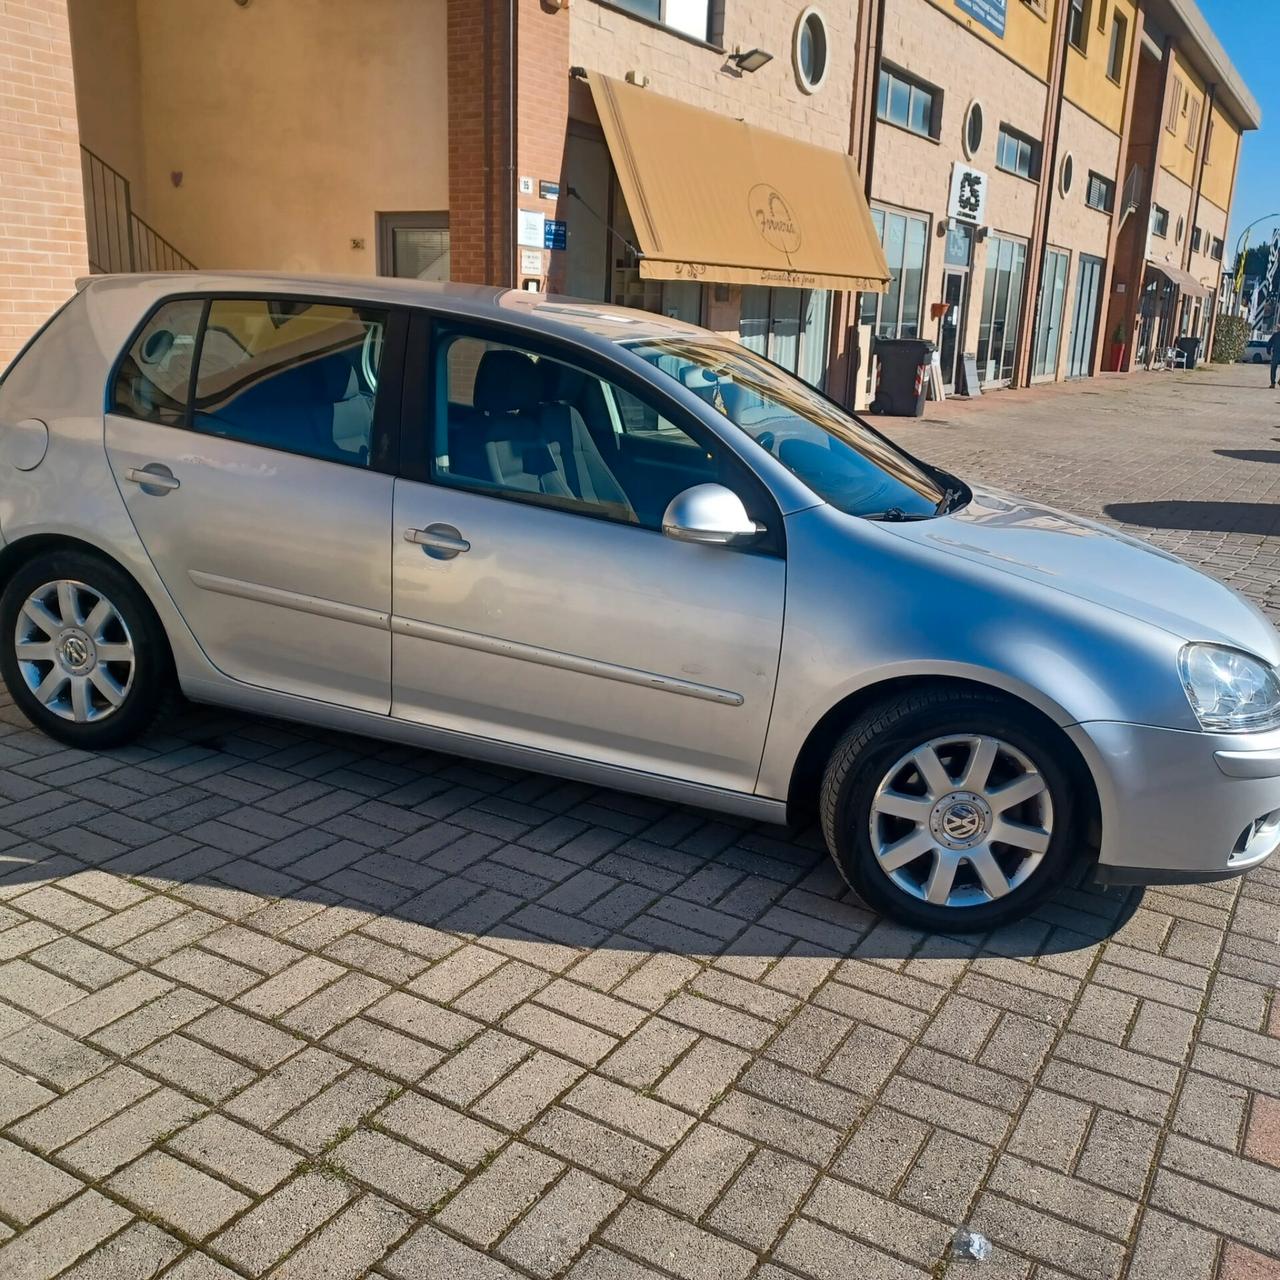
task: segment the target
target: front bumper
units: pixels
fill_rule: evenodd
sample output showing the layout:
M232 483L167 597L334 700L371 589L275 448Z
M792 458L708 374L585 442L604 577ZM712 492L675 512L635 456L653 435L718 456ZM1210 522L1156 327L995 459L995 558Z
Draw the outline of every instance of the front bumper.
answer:
M1101 841L1097 878L1106 883L1183 883L1220 879L1238 875L1265 861L1280 845L1280 730L1261 734L1219 734L1173 730L1110 721L1081 723L1067 730L1088 764L1098 789L1101 814Z

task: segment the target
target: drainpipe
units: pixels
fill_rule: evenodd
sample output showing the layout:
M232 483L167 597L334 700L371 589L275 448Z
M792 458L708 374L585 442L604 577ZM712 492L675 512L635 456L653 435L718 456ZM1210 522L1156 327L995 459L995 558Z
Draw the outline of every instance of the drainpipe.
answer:
M1031 266L1024 295L1028 305L1024 306L1019 325L1018 354L1012 386L1030 386L1033 366L1036 325L1039 315L1050 226L1050 217L1057 180L1061 117L1065 93L1065 75L1068 56L1068 0L1060 0L1055 13L1055 54L1050 66L1039 198L1033 228ZM1048 160L1047 174L1043 159L1046 151Z
M517 154L517 89L518 63L516 43L517 35L517 0L508 0L507 60L508 64L508 151L506 180L509 199L503 256L505 284L511 288L517 287L515 238L518 213Z
M1189 225L1185 228L1182 267L1189 272L1192 255L1192 234L1198 221L1207 151L1217 87L1216 83L1208 85L1200 134L1198 138L1194 180ZM1204 302L1210 318L1205 350L1200 354L1207 361L1209 352L1208 341L1212 336L1217 291L1215 289ZM1224 269L1225 262L1219 269L1219 280ZM1224 259L1226 234L1224 229ZM1202 252L1205 247L1202 242ZM1187 304L1184 300L1184 310Z

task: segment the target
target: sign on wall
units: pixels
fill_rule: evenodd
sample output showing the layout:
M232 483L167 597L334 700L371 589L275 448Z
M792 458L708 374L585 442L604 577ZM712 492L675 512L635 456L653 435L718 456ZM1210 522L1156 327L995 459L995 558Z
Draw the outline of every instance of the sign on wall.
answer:
M955 0L958 8L975 19L997 36L1003 38L1006 24L1007 0Z
M985 173L955 161L953 167L948 207L948 216L961 222L978 225L984 222L988 179Z

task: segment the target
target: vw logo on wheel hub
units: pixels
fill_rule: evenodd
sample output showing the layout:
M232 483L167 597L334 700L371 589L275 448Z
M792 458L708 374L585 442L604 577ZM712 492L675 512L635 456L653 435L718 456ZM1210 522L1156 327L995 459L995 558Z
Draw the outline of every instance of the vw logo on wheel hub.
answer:
M953 792L941 798L932 811L929 824L932 834L944 847L955 850L969 849L982 842L989 834L992 823L991 809L980 795L966 792Z
M56 647L57 656L62 667L71 674L83 674L92 668L96 659L96 653L93 643L87 634L77 629L68 629L59 637Z

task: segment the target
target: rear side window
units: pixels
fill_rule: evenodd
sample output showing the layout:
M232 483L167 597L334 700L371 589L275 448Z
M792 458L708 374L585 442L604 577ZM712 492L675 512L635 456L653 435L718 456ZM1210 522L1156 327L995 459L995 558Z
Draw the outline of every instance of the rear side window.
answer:
M199 299L181 299L164 304L151 317L138 335L121 364L112 389L111 411L136 418L179 427L184 424L192 363L203 304Z
M388 312L375 309L283 298L264 299L213 299L201 344L191 423L196 430L253 444L362 467L370 466L376 397Z

